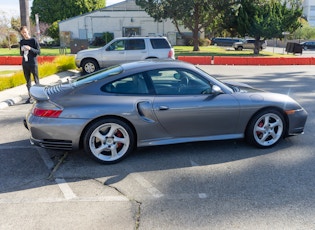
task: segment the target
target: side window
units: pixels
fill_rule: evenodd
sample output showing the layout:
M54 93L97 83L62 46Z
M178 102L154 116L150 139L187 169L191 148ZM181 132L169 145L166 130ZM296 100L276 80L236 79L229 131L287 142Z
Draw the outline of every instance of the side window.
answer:
M143 75L141 73L139 74L135 74L127 77L107 84L102 87L101 90L108 93L128 94L148 94L148 89Z
M154 39L150 39L151 44L154 50L155 49L162 49L171 48L167 40L162 38L155 39L154 37Z
M125 40L119 40L114 42L105 50L110 51L121 51L125 50Z
M145 48L145 44L144 39L129 39L131 40L126 40L126 44L125 49L128 50L144 50Z
M206 91L209 93L210 85L205 79L200 76L186 70L180 69L163 69L161 70L148 71L147 74L151 78L155 91L157 95L198 95L202 94Z

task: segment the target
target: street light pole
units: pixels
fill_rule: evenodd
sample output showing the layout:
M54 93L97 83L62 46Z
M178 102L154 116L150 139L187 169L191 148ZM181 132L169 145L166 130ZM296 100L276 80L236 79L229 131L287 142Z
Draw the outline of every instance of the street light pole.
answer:
M20 14L21 22L21 26L26 26L29 32L30 30L30 15L29 4L29 0L19 0L20 8Z

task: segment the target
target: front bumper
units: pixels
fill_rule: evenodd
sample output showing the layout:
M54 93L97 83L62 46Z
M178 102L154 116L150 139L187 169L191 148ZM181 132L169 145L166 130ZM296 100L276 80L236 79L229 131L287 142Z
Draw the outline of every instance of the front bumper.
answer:
M294 111L296 112L295 113L288 115L289 121L288 136L302 134L304 133L304 128L307 120L308 114L303 108L299 110Z

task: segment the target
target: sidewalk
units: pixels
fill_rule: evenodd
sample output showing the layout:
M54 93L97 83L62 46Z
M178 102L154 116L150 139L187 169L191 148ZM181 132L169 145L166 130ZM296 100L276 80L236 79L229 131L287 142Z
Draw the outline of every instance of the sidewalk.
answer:
M21 103L22 103L27 100L28 96L27 87L26 89L26 84L23 84L23 85L12 88L2 91L0 91L0 109L3 109L16 104ZM47 85L54 83L63 78L69 76L73 76L77 73L70 71L64 71L66 72L61 72L44 78L40 79L40 84ZM2 67L10 70L10 66L5 66L7 67ZM17 68L19 67L15 67L13 68Z

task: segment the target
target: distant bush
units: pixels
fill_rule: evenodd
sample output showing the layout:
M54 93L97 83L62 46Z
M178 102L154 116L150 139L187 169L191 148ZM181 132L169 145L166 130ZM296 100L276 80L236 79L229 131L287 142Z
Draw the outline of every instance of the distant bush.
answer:
M209 46L211 42L209 39L198 39L198 42L199 46ZM188 46L193 46L193 39L191 38L187 39L186 38L185 44Z

